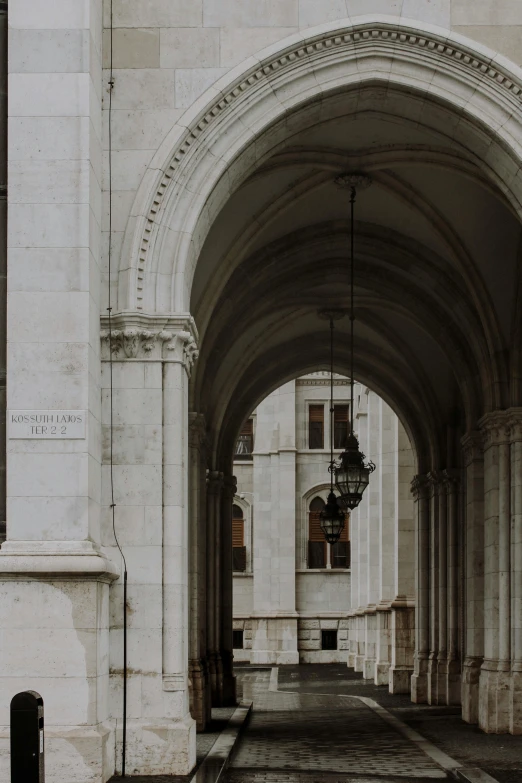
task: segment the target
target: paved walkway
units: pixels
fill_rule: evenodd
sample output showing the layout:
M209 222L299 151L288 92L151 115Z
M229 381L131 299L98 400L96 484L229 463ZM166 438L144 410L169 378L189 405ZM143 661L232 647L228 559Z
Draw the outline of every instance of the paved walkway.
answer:
M251 670L242 674L243 697L254 701L252 718L240 742L226 777L227 783L313 783L320 781L356 781L385 780L414 783L448 779L448 774L417 742L400 731L394 718L372 701L349 696L296 693L276 691L275 676L269 671Z

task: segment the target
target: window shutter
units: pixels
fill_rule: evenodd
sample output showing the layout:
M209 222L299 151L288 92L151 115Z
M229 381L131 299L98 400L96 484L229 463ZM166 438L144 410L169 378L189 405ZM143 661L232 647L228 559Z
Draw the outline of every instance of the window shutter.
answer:
M233 518L232 523L232 543L233 547L244 547L244 520L242 519Z
M324 405L309 405L309 416L310 422L319 422L324 423Z
M334 448L344 448L346 445L348 434L349 410L349 405L334 405Z
M325 542L324 534L320 526L320 512L316 511L311 511L309 514L309 540L316 542Z
M309 405L309 448L312 449L318 448L320 449L324 448L324 405Z

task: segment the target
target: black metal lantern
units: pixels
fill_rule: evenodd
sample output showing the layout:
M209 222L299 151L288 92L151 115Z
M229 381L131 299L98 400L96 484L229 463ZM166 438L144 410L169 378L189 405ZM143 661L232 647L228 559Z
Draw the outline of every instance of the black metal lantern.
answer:
M345 449L336 463L332 462L330 469L335 476L335 483L340 495L339 500L342 506L352 510L358 506L362 499L364 491L368 485L370 474L376 469L372 461L365 463L365 456L359 449L359 444L353 430L354 410L354 324L355 320L354 307L354 212L357 188L366 188L371 184L371 180L363 174L346 174L337 178L336 183L341 187L350 189L351 225L350 287L351 355L351 380L350 435Z
M340 496L340 501L346 508L353 509L357 507L361 501L364 492L369 483L370 474L375 470L375 466L371 461L365 464L365 456L359 449L359 445L356 437L353 433L349 436L347 445L334 469L336 486Z
M337 543L345 526L345 514L339 506L335 493L331 491L328 496L328 500L324 508L320 513L320 526L328 543L333 544Z

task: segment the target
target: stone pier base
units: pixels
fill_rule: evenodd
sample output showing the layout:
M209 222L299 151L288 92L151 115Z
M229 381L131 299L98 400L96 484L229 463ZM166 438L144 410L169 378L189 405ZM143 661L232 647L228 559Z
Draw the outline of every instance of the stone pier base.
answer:
M252 618L252 645L251 664L267 664L276 665L299 664L298 641L298 620L297 616L293 616L257 618Z
M428 662L427 658L421 658L417 656L415 659L414 668L414 672L411 678L411 699L413 703L427 703L428 699Z
M462 719L471 724L477 724L479 721L479 683L481 667L483 659L478 657L467 657L464 662L462 674L461 691L462 715Z
M511 681L510 671L498 670L498 662L485 659L480 673L479 686L479 728L488 733L507 733L510 728L510 703Z

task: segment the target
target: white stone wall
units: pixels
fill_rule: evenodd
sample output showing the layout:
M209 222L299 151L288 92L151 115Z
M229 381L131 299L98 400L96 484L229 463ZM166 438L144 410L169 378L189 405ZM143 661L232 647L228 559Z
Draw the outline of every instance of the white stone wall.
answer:
M394 412L375 394L356 383L354 398L356 408L355 431L361 435L361 447L378 465L362 503L350 520L352 559L350 569L307 569L308 515L310 501L317 496L325 499L329 490L330 430L329 425L330 389L328 373L318 372L300 378L268 396L254 413L256 425L253 461L237 461L233 467L238 480L236 501L244 509L247 564L253 563L253 572L234 576L234 622L250 634L243 651L237 650L236 660L252 660L252 648L257 662L268 662L256 648L256 629L259 618L264 618L261 635L265 644L271 620L283 614L292 627L300 660L304 662L347 662L350 645L354 644L351 665L356 665L357 643L361 646L359 666L373 678L378 668L381 680L387 679L392 657L392 649L399 632L395 633L389 618L391 604L402 589L407 601L413 599L412 514L409 483L413 475L412 454L408 439ZM289 565L279 556L280 530L289 530L290 516L295 558L292 573L295 585L283 606L279 603L279 585L293 583L288 577ZM325 404L325 440L323 449L308 449L308 406L317 403ZM338 651L321 651L321 632L323 620L331 628L338 629ZM334 404L350 402L350 388L348 380L337 375L334 390ZM354 610L364 611L366 618L361 638L349 633ZM280 500L282 486L293 500L293 513L283 507ZM289 453L293 455L293 475L282 471ZM249 530L253 514L253 533L250 539ZM299 619L292 625L290 613ZM403 634L399 644L407 647ZM377 604L383 610L376 615Z

